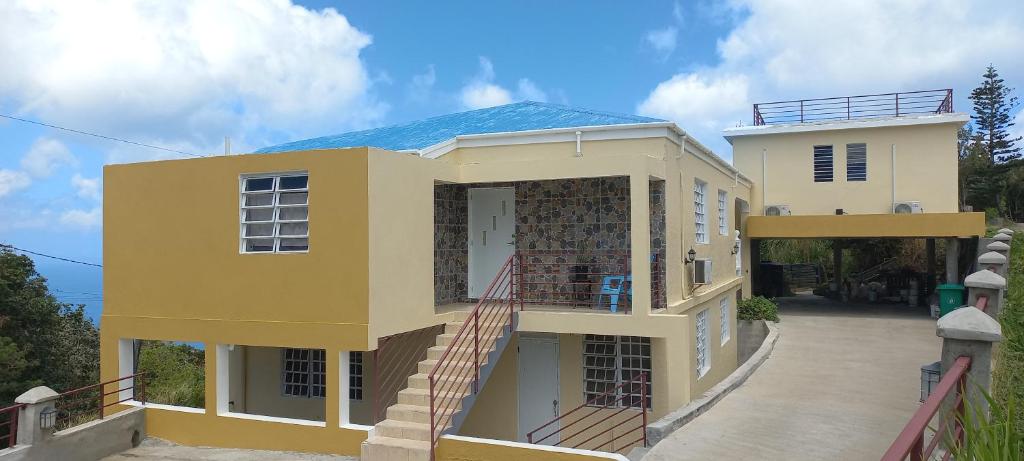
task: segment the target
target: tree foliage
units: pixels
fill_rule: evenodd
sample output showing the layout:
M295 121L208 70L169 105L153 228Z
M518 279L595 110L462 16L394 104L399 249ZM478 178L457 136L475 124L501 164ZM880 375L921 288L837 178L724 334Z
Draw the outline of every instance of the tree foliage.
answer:
M49 292L45 278L39 275L31 259L0 247L0 406L10 403L18 395L35 386L46 385L59 391L94 383L98 381L99 345L98 330L84 314L83 306L60 303Z
M970 96L973 106L974 113L971 117L979 135L983 141L983 145L993 164L1021 158L1020 147L1014 144L1021 141L1021 137L1011 138L1008 129L1014 125L1010 112L1017 106L1017 97L1013 95L1013 90L1005 85L994 66L989 65L984 73L981 85L973 90Z
M971 92L970 98L973 103L972 125L963 129L958 133L959 174L961 204L970 206L977 211L990 210L990 214L1017 220L1024 218L1024 161L1021 157L1021 147L1016 144L1023 138L1010 136L1010 129L1014 124L1011 112L1018 107L1018 99L1013 93L1013 89L1006 86L994 66L989 66L983 75L981 84Z

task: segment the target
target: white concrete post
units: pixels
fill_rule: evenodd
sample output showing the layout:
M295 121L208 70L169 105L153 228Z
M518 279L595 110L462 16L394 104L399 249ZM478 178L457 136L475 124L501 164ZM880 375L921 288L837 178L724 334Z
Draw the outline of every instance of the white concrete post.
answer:
M996 242L989 243L986 247L987 250L992 251L999 253L1008 258L1009 254L1010 247L1006 242L994 241Z
M55 401L60 394L45 386L38 386L27 391L16 398L15 403L27 405L19 410L17 441L17 445L30 445L43 443L52 436L53 429L41 429L40 424L40 414L45 410L50 410L54 408Z
M1001 233L998 233L992 237L993 240L1003 242L1009 244L1009 243L1012 239L1011 235L1009 234L1004 233L1000 232Z
M1006 256L994 251L989 251L978 257L978 269L986 269L1002 276L1005 278L1007 273L1008 262Z
M990 392L991 384L991 368L993 343L1003 340L999 323L973 306L968 306L953 311L938 320L936 334L943 339L941 362L941 368L943 376L950 369L957 358L963 356L971 357L971 364L967 374L966 399L986 415L988 410L987 400L982 396L982 391Z
M1014 235L1015 231L1012 230L1007 228L1002 228L997 231L997 233L1000 233L1008 235L1012 237Z
M976 306L978 298L984 296L988 298L985 313L997 321L1003 300L1003 293L1006 287L1006 279L1000 275L992 271L983 269L967 276L964 285L968 289L967 306Z

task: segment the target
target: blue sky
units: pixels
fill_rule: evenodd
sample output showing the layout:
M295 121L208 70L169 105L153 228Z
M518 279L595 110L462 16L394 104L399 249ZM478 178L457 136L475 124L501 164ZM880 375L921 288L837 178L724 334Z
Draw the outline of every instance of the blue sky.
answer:
M726 2L498 1L405 2L252 0L238 3L205 2L200 0L117 2L86 0L71 2L0 2L0 113L199 154L221 153L225 135L238 153L281 142L396 123L444 113L528 99L674 120L726 159L732 158L719 130L750 121L750 104L758 101L953 87L958 111L970 109L965 98L987 64L994 63L1011 86L1024 90L1024 28L1019 22L1024 6L1013 1L840 1L832 2L731 0ZM0 119L0 241L23 248L97 263L102 263L102 164L180 157L175 154ZM86 303L94 316L101 306L101 271L95 268L39 259L39 268L65 300Z

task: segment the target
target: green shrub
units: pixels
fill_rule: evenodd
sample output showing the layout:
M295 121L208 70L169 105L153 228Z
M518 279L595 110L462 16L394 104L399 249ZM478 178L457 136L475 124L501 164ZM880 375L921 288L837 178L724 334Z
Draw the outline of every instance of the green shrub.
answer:
M1011 401L1024 402L1024 249L1024 232L1016 232L1011 244L1014 249L1010 253L1008 285L999 319L1002 327L1003 341L995 345L993 379L992 389L995 400L1006 406ZM1024 412L1019 411L1015 414L1017 434L1024 438Z
M952 453L954 459L982 461L1018 461L1024 459L1024 439L1019 432L1015 430L1014 423L1019 418L1015 399L1008 400L1004 406L982 389L982 397L988 402L989 414L985 414L983 407L976 405L969 399L965 401L964 414L955 416L964 429L963 445L958 444L950 434L943 435L945 443Z
M148 402L197 408L203 408L205 404L205 385L204 352L188 344L157 341L144 341L139 354L138 371L147 373L145 393Z
M756 296L751 298L745 299L739 302L737 312L737 316L739 320L767 320L777 322L779 321L778 312L778 306L770 299L760 296Z

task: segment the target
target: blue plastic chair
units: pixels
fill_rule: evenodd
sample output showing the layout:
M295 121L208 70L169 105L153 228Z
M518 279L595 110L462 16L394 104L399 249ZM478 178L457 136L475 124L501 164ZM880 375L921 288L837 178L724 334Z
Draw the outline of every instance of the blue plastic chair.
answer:
M599 292L598 301L600 304L602 296L607 296L611 313L617 312L617 307L619 298L622 293L625 277L623 276L605 276L602 280L601 288Z

